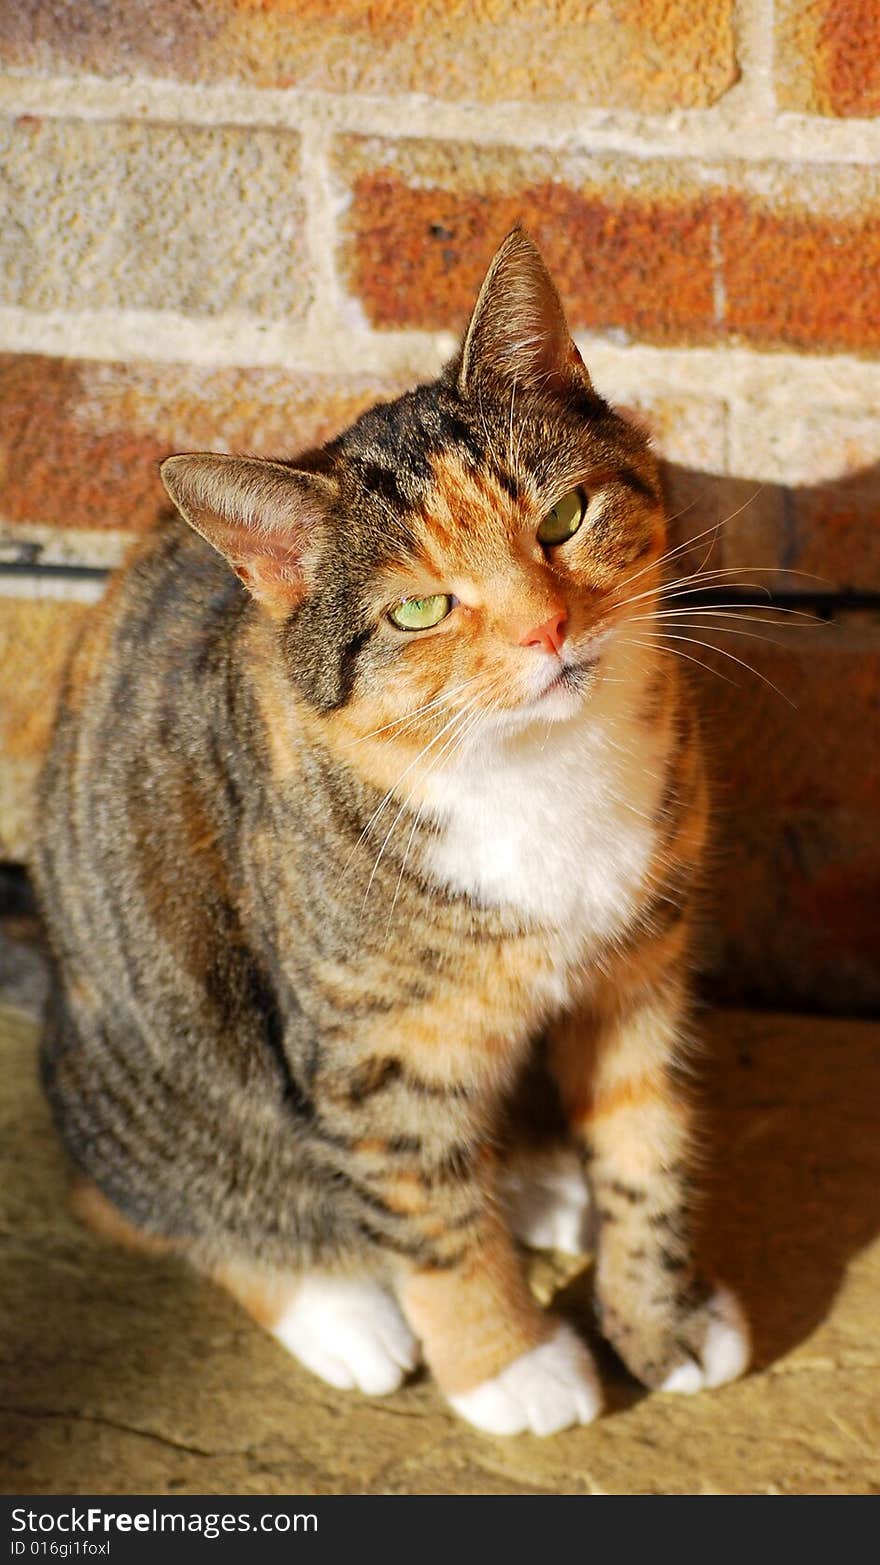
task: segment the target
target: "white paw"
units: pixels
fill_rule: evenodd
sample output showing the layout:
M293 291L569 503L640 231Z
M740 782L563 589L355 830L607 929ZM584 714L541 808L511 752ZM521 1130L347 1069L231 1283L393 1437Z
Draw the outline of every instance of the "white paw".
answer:
M389 1291L372 1279L322 1276L316 1274L303 1278L293 1301L272 1330L277 1339L311 1371L338 1389L358 1389L367 1395L383 1395L394 1391L419 1360L419 1346Z
M528 1432L546 1436L576 1424L586 1424L593 1420L601 1408L601 1394L593 1364L587 1349L571 1329L560 1323L551 1339L515 1360L496 1376L468 1392L450 1397L451 1406L465 1419L480 1429L493 1434L506 1435Z
M559 1148L529 1158L523 1157L502 1170L500 1185L509 1231L529 1248L554 1250L571 1255L582 1255L592 1247L591 1199L579 1157L571 1149Z
M720 1386L739 1377L748 1366L751 1350L750 1331L741 1307L733 1294L723 1288L717 1290L710 1303L709 1308L711 1318L702 1350L702 1365L693 1360L674 1368L660 1390L682 1394L692 1394L703 1389Z

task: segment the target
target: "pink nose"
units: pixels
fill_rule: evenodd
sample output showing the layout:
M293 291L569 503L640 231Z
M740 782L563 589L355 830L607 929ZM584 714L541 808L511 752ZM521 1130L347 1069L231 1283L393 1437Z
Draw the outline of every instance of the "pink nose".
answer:
M567 616L564 610L554 614L539 626L525 633L520 639L520 646L540 646L546 651L559 654L565 638L565 625Z

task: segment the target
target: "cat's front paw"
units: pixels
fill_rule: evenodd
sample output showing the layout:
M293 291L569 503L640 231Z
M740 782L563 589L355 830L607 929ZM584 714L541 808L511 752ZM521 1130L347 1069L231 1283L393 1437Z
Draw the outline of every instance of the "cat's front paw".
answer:
M580 1158L572 1149L560 1147L531 1155L523 1153L503 1169L499 1176L499 1186L508 1228L512 1235L528 1248L554 1250L571 1255L582 1255L592 1247L592 1216L590 1195Z
M601 1393L592 1360L585 1346L568 1326L560 1323L550 1339L516 1359L497 1375L467 1392L449 1397L451 1404L462 1417L481 1430L498 1435L510 1435L526 1432L546 1436L572 1426L591 1422L601 1409Z
M728 1383L742 1375L750 1363L751 1341L747 1320L737 1299L726 1289L694 1291L695 1301L673 1321L643 1315L626 1322L615 1308L602 1310L602 1330L634 1375L646 1385L662 1391L687 1395Z
M338 1389L357 1389L368 1395L384 1395L396 1390L420 1359L420 1347L390 1292L373 1279L323 1276L304 1276L289 1307L272 1328L277 1339L315 1374Z

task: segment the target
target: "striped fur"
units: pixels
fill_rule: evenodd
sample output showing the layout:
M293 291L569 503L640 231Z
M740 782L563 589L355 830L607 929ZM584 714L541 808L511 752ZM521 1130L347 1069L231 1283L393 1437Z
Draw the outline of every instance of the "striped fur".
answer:
M42 1054L45 1085L68 1152L89 1187L79 1206L107 1231L178 1251L226 1285L285 1341L302 1317L311 1277L374 1279L396 1293L410 1327L386 1320L403 1373L413 1332L443 1388L467 1414L471 1392L499 1380L497 1427L549 1429L585 1416L597 1397L564 1392L587 1362L532 1303L499 1208L499 1167L518 1133L513 1105L537 1071L566 1139L582 1148L600 1215L598 1294L607 1333L636 1373L655 1386L699 1358L714 1319L691 1263L690 1112L676 1072L686 1026L685 961L708 809L696 731L674 664L630 625L657 602L665 531L654 462L644 440L596 396L563 326L558 300L533 246L516 232L496 258L461 354L439 381L366 414L338 440L287 465L211 457L173 459L165 477L182 514L138 547L74 652L41 790L45 832L36 869L59 976ZM588 493L587 520L568 544L545 551L535 537L542 514L575 484ZM434 630L407 635L386 618L397 600L449 592L459 603ZM566 615L562 654L520 644L529 627ZM366 1300L328 1282L334 1317L350 1323ZM394 1374L355 1375L347 1383L392 1386Z

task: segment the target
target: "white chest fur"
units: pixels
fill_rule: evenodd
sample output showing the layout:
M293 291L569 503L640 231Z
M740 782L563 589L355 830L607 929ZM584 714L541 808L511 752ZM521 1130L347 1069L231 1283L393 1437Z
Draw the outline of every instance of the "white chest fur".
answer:
M487 905L509 908L524 918L559 933L568 956L584 958L590 945L627 927L654 850L656 829L653 823L662 787L667 735L636 719L641 670L622 653L610 655L601 686L570 721L536 725L514 737L482 739L431 783L430 806L440 826L429 859L431 872L443 883Z

